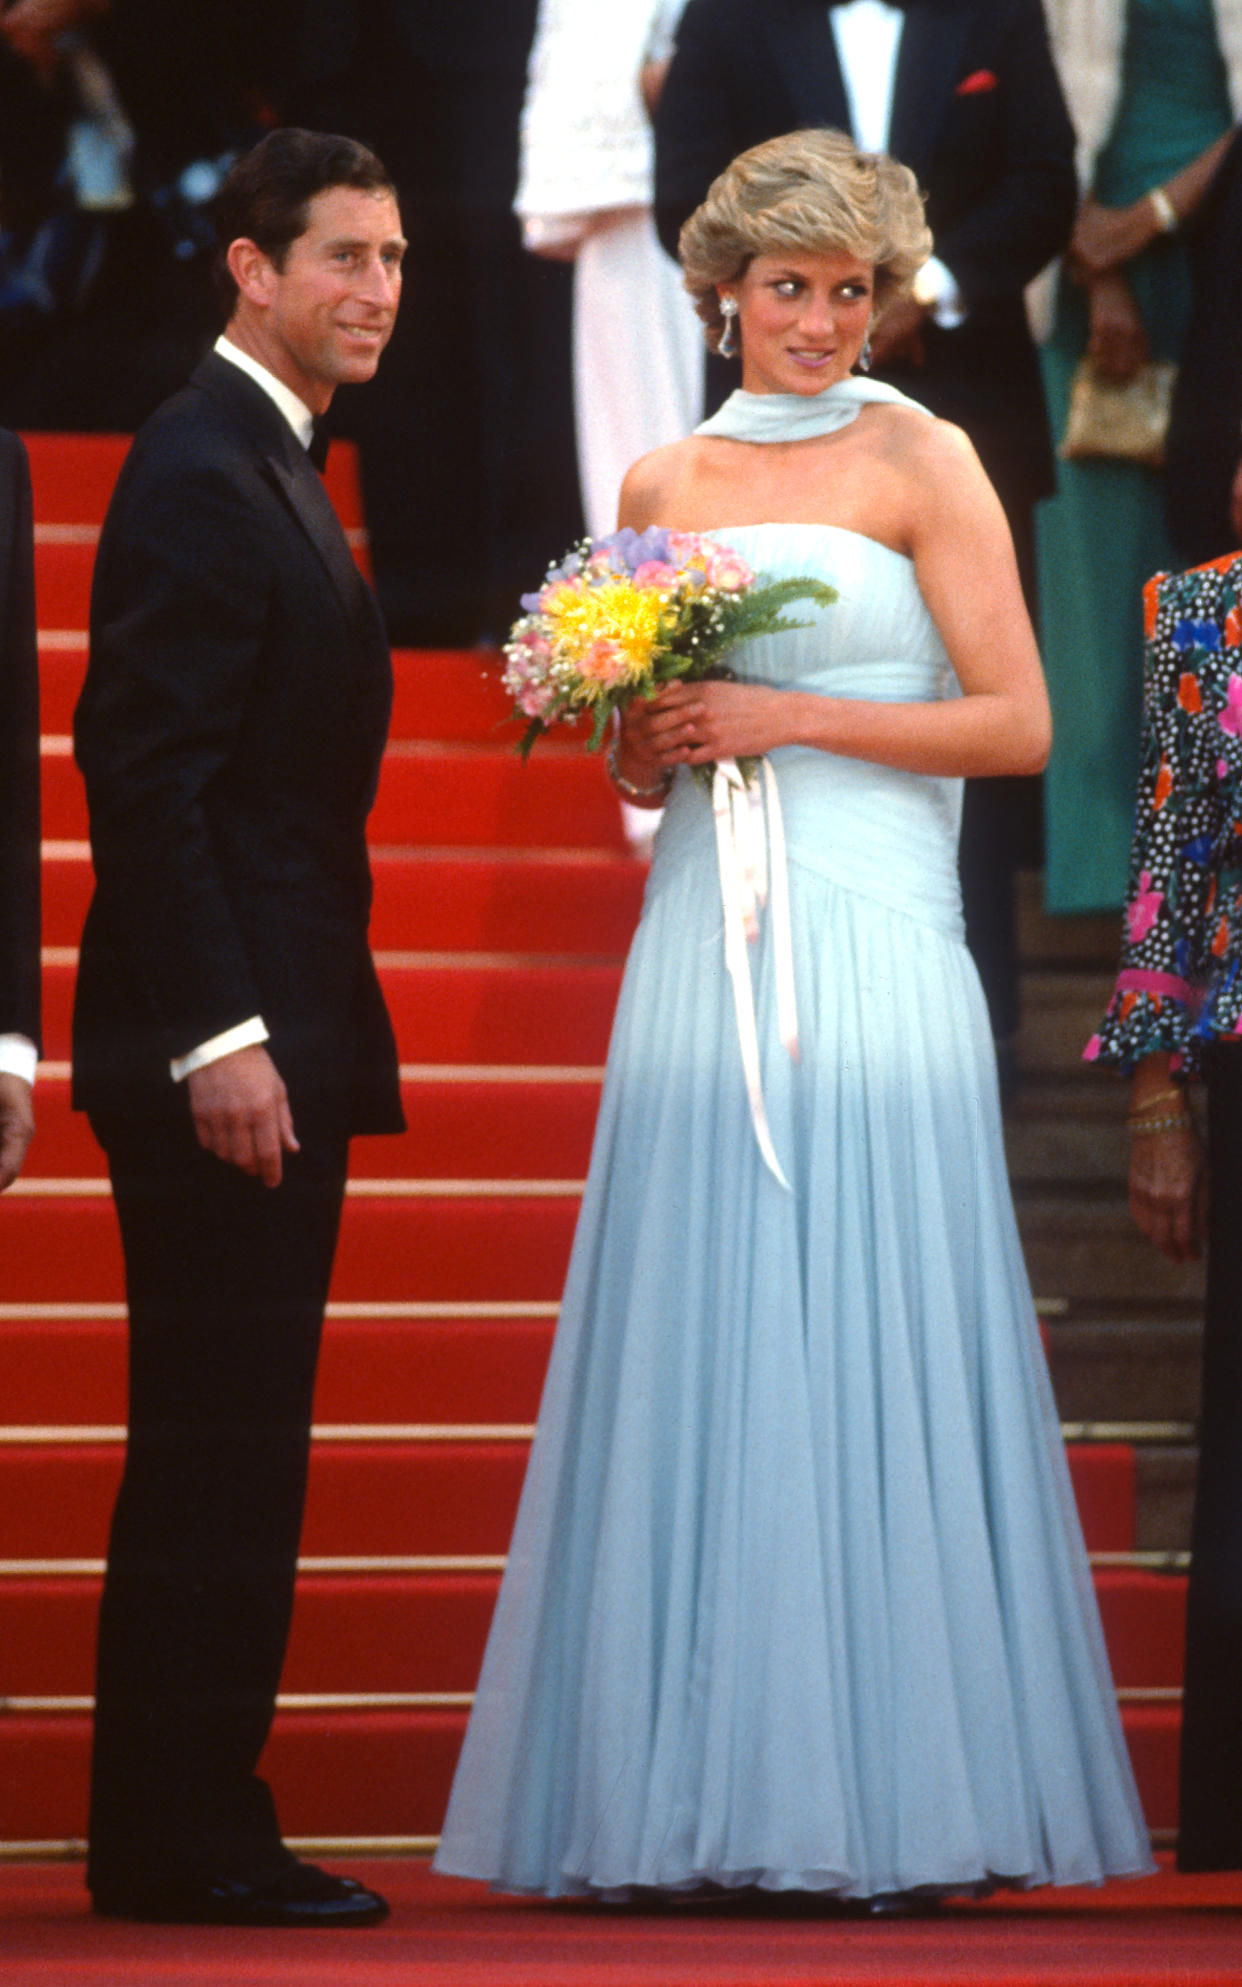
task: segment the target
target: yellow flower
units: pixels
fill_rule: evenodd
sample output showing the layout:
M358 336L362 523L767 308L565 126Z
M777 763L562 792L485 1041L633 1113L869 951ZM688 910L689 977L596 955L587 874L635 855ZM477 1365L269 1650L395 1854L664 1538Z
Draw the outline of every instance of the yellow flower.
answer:
M558 661L578 667L588 656L609 654L608 684L596 680L590 684L596 695L620 684L635 686L651 681L655 654L662 647L671 621L665 598L655 589L637 589L625 576L614 576L595 586L579 588L570 584L558 585L544 597L543 610L550 625L549 633ZM602 642L610 645L606 652L595 647Z

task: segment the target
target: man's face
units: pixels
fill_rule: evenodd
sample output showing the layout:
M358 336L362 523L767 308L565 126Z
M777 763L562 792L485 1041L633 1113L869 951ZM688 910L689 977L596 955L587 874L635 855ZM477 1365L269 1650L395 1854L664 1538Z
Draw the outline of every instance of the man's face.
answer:
M370 380L392 332L401 291L401 264L405 249L396 202L390 194L337 186L311 198L306 229L288 248L282 269L267 263L267 308L263 313L264 361L316 414L325 410L336 385Z

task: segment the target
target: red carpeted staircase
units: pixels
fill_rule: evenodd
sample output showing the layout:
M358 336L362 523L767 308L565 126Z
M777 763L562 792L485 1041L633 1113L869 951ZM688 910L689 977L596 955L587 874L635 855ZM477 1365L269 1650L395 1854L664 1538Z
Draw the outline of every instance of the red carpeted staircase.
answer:
M621 958L638 911L644 872L622 849L616 808L599 765L571 744L545 747L527 769L515 759L497 675L481 656L399 653L393 735L372 828L376 882L374 937L403 1055L408 1137L358 1141L323 1356L301 1582L281 1707L267 1762L287 1830L296 1838L419 1844L438 1828L511 1526L585 1166ZM72 709L84 666L89 573L97 528L125 443L110 438L33 436L45 746L47 1065L39 1081L39 1131L23 1179L0 1204L0 1847L74 1845L84 1828L94 1621L107 1522L121 1464L125 1393L121 1259L99 1151L67 1103L68 1030L76 943L90 887L83 796L68 744ZM1183 1583L1135 1563L1135 1454L1124 1442L1075 1444L1072 1463L1131 1743L1152 1827L1173 1828ZM365 562L352 461L338 450L328 482Z

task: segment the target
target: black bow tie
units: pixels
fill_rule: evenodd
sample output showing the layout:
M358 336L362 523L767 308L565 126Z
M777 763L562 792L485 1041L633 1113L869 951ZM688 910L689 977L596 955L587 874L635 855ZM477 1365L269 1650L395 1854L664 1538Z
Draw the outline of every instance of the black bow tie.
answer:
M321 475L324 471L328 456L330 441L325 422L317 416L313 422L312 434L307 450L311 463Z

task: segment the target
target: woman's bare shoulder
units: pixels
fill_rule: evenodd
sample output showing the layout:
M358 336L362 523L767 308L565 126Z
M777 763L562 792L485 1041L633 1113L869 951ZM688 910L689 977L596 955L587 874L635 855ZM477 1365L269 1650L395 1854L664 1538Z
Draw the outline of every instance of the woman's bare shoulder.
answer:
M619 523L641 529L650 524L666 523L675 513L681 494L693 479L702 446L698 438L692 435L663 446L638 459L627 472L622 483L619 504Z

